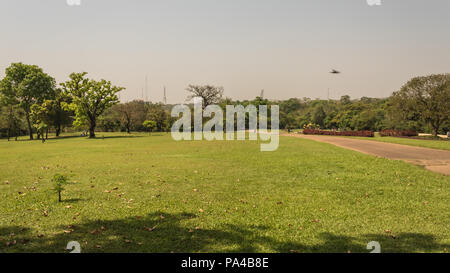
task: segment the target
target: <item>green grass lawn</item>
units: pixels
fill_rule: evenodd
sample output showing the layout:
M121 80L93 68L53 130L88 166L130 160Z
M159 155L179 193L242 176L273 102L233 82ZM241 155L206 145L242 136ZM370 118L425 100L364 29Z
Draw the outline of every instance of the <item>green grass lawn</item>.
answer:
M359 252L369 252L365 246L371 241L379 241L382 252L447 252L450 245L450 178L403 162L377 158L326 144L304 139L281 137L279 149L275 152L262 153L258 142L241 141L197 142L175 142L167 134L156 134L150 137L146 134L105 134L106 137L93 140L77 137L49 140L43 144L39 141L0 141L0 252L64 252L68 241L79 241L83 252ZM72 174L75 183L65 187L62 203L58 203L56 193L52 192L51 177L56 173Z

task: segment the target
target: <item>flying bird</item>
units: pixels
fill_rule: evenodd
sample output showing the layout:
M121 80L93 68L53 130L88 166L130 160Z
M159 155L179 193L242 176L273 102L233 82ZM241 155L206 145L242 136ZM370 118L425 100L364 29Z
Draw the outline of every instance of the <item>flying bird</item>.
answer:
M341 72L334 69L329 73L334 74L340 74Z

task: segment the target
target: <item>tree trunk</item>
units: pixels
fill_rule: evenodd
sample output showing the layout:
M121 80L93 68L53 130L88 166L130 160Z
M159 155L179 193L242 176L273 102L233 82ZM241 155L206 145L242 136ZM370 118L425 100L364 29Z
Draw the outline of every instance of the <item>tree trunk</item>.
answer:
M47 127L46 132L46 137L45 137L47 141L48 139L48 135L49 129Z
M438 135L438 130L435 128L433 128L432 135L435 137L439 136Z
M438 123L433 123L432 126L432 133L434 137L437 137L438 135L439 130L440 126L440 123L436 122Z
M26 112L26 118L29 132L30 140L33 140L33 133L30 119L29 114L30 113Z
M97 137L95 135L96 122L95 120L91 120L89 130L89 138L93 138Z
M61 193L62 192L58 191L58 195L59 199L58 197L59 202L63 201L61 199Z
M61 130L61 126L59 123L56 127L56 137L59 137L60 135Z

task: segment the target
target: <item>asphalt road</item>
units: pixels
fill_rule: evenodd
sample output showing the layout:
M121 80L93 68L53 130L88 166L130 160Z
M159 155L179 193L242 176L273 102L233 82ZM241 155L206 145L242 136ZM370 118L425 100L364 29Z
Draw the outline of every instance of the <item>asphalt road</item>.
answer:
M405 145L381 142L369 140L364 140L335 136L308 135L296 134L288 134L288 136L298 137L332 144L341 147L367 154L390 159L397 160L402 160L417 165L423 166L429 170L447 175L450 175L450 151L411 146Z

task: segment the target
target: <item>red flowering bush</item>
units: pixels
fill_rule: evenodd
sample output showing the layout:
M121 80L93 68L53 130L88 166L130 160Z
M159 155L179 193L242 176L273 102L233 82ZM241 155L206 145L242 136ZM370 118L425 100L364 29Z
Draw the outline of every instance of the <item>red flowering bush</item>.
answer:
M370 131L330 131L311 129L304 129L302 134L311 135L322 135L341 136L351 136L370 137L374 137L374 132Z

